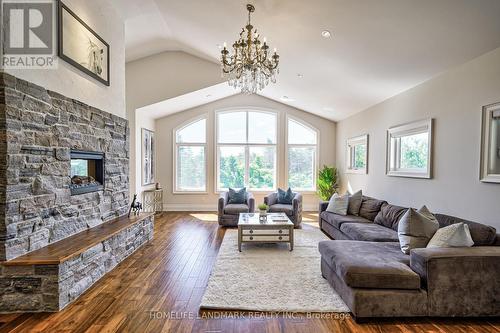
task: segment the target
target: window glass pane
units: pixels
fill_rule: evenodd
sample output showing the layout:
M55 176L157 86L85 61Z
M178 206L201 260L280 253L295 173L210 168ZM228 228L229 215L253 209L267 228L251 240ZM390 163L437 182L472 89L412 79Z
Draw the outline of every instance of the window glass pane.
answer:
M275 114L260 112L249 112L249 143L253 143L272 144L276 143L276 116Z
M275 171L276 149L275 147L249 147L249 187L253 189L275 189Z
M219 143L246 143L246 112L233 112L231 113L222 113L218 114L218 137Z
M314 189L314 178L315 158L316 148L312 147L289 147L288 162L289 167L288 174L289 186L293 189Z
M288 121L288 144L317 144L316 132L312 129L294 120L290 119Z
M427 169L428 157L428 133L427 132L401 137L400 140L401 149L400 168L403 169Z
M71 177L76 176L88 176L88 162L87 160L79 159L71 159Z
M202 119L195 122L181 129L176 132L176 137L177 143L206 143L206 119Z
M353 159L354 157L353 164L353 168L356 169L361 169L365 168L366 164L366 145L364 144L358 144L360 145L356 145L352 148L354 149L354 154Z
M240 188L244 187L245 163L245 147L219 147L219 188L224 189L231 187L232 188Z
M177 190L184 191L205 191L206 189L205 155L205 147L195 146L180 146L178 149L176 172L177 182Z

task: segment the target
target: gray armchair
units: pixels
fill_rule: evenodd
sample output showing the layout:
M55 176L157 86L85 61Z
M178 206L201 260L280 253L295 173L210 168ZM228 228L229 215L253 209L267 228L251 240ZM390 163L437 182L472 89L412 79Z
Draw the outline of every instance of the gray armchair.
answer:
M228 192L221 192L218 202L218 219L219 225L226 226L238 226L239 214L242 213L253 213L255 210L255 200L251 192L247 192L247 199L245 204L228 204Z
M291 205L281 204L278 203L278 193L274 192L264 197L264 203L269 206L269 212L281 212L285 213L294 224L295 228L300 227L302 220L302 213L303 199L302 194L294 192L295 195Z

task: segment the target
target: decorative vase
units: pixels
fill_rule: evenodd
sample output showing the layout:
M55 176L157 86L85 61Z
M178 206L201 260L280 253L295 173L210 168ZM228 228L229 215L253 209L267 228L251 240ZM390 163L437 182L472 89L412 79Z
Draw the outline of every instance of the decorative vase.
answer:
M259 216L259 220L262 221L266 221L267 219L267 210L260 210Z

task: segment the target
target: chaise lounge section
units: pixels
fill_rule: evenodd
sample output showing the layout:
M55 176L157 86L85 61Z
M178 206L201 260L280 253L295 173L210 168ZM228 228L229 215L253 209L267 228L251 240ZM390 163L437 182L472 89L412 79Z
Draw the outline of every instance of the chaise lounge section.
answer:
M408 208L391 205L384 201L364 196L359 216L350 215L342 216L326 211L327 203L320 203L319 221L321 230L336 240L323 241L319 243L322 273L348 306L356 318L423 316L458 316L462 317L475 316L500 316L500 254L499 239L494 228L485 225L442 214L435 215L441 227L461 222L468 224L475 246L470 248L421 248L412 250L409 256L401 252L397 231L399 220Z

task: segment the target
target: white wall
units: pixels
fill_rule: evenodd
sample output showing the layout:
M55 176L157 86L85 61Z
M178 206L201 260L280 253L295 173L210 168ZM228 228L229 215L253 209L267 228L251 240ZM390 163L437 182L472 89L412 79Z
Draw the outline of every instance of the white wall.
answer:
M217 84L221 82L219 66L218 65L183 52L164 52L158 54L127 63L126 68L126 103L127 115L130 125L130 157L132 162L130 166L130 195L139 194L144 190L152 186L142 186L141 169L141 128L154 129L154 120L143 112L136 118L136 110L143 107L194 91ZM157 164L157 169L161 168L161 164Z
M344 189L350 184L354 190L361 189L368 195L384 199L395 204L416 207L426 204L433 211L454 215L492 225L500 229L500 184L487 184L479 181L479 175L481 112L482 106L500 101L500 48L499 48L430 80L365 111L342 121L337 124L337 156L338 166L345 170L345 152L347 139L362 134L369 134L369 175L347 175L342 173L342 185ZM392 126L429 117L435 118L434 147L434 178L429 180L391 177L385 176L386 130Z
M286 180L285 159L285 123L287 114L302 120L319 130L320 134L319 140L320 144L319 153L319 166L326 164L335 165L335 123L331 121L257 95L244 95L240 94L194 108L156 120L157 156L157 179L163 186L165 190L164 197L164 207L168 210L215 211L217 207L218 194L215 189L215 111L226 108L251 107L270 109L279 112L278 155L278 186L284 188ZM208 194L173 194L173 132L175 128L201 115L208 115L207 128L208 132L207 163L208 172L207 185ZM316 194L304 194L304 209L316 211L318 202ZM256 194L256 203L262 203L264 194Z
M106 86L62 60L58 59L58 68L54 70L6 70L5 72L71 98L78 100L102 110L125 118L125 58L124 25L122 18L118 15L110 0L65 0L64 3L95 31L110 45L110 87Z

